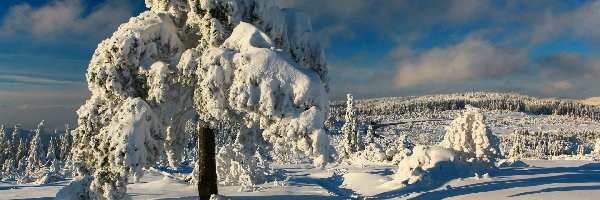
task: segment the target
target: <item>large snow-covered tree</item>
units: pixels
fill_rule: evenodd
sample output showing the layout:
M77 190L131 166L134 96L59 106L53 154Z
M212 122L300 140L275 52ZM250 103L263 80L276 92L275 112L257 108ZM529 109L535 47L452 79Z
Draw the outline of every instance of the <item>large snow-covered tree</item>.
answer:
M500 155L499 148L499 142L496 136L492 134L490 129L485 122L485 117L478 108L470 106L466 106L466 111L460 116L451 122L450 126L447 127L447 131L441 144L442 147L451 149L455 151L459 159L476 165L485 166L493 166L494 162Z
M327 86L327 70L323 51L312 37L312 28L307 16L291 9L279 9L272 0L146 0L146 4L150 9L124 24L108 39L99 44L90 63L86 76L92 96L78 111L78 127L73 133L73 158L78 165L86 168L72 185L87 188L86 183L93 193L101 193L103 197L117 199L126 197L127 175L141 172L136 168L132 171L133 164L139 168L150 165L158 157L157 152L140 155L128 147L137 140L126 139L144 136L149 142L139 144L138 148L156 150L164 142L170 166L176 166L190 137L184 130L185 122L195 115L199 116L199 190L201 200L217 193L215 157L215 126L222 121L232 121L240 126L236 142L243 154L254 154L258 151L269 149L274 153L291 151L300 152L313 157L316 166L322 166L329 162L334 152L323 129L323 124L328 107ZM121 119L125 104L143 108L140 114L152 118L131 116ZM125 124L138 124L138 120L151 121L152 126L134 127L127 131L120 129ZM132 162L121 158L130 155L146 156L144 162Z

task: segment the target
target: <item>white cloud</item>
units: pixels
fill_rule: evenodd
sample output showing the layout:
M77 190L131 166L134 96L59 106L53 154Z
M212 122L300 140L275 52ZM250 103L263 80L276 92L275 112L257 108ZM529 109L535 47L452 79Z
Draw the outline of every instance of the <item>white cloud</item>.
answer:
M565 80L561 80L563 81L552 82L544 85L537 90L541 93L548 94L555 94L558 92L566 90L571 89L575 86L574 85L571 81Z
M525 53L517 52L513 52L496 47L486 41L472 38L468 38L458 44L445 48L435 48L422 54L416 61L405 61L400 63L395 79L396 87L401 88L432 82L436 83L461 80L477 80L489 78L495 78L517 72L523 70L528 64L528 60Z
M54 0L40 7L33 7L26 3L19 4L11 7L3 19L0 29L0 36L11 36L24 34L30 34L40 39L50 39L65 34L70 35L74 34L89 37L102 37L111 32L121 23L130 17L132 12L128 1L108 0L100 4L87 13L86 10L86 4L80 0Z

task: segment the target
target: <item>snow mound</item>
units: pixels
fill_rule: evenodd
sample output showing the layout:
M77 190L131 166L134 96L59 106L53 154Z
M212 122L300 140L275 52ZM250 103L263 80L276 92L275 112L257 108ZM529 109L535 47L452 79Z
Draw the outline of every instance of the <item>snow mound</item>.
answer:
M529 165L524 162L520 160L514 159L502 159L497 163L497 167L503 168L508 167L522 168L529 167Z
M413 149L413 154L409 157L401 161L399 165L399 168L394 177L394 182L401 183L403 186L418 183L431 183L435 180L443 180L462 175L469 170L469 166L465 163L459 160L458 159L454 152L448 149L437 146L428 147L419 145Z
M362 195L371 195L376 194L380 192L379 190L374 190L375 187L383 184L391 180L390 178L381 175L369 173L347 173L342 175L343 179L342 186L346 188L349 188Z
M270 39L268 35L259 30L254 26L245 22L241 22L236 28L234 28L233 32L230 37L226 39L222 46L228 48L237 49L242 52L257 48L270 48L275 47L274 42Z

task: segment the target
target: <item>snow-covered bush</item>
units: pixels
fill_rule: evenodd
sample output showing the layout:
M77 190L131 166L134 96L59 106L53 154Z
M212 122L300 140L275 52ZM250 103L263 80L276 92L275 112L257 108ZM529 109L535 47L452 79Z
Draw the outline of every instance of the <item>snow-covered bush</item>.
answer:
M447 129L447 132L440 146L454 150L457 156L460 160L480 166L494 166L495 161L499 155L499 147L498 140L495 135L493 135L489 127L485 123L485 118L478 108L467 106L464 114L453 121Z
M429 183L433 180L447 179L449 177L454 177L463 175L469 171L469 166L463 162L459 160L452 150L436 146L428 147L420 145L414 147L412 155L400 161L398 170L394 177L394 182L398 182L407 185L418 183Z
M352 159L359 158L360 158L373 162L382 162L386 161L386 155L383 147L380 145L376 143L367 143L369 144L365 144L365 146L364 150L362 150L351 156ZM352 162L354 161L349 161Z
M397 143L392 148L388 148L386 151L386 159L392 163L397 165L402 159L406 158L412 154L412 149L414 148L414 144L413 144L407 139L406 135L402 135L397 139Z
M231 145L227 145L220 148L216 158L217 172L219 178L222 185L239 185L243 187L249 187L256 183L263 182L266 180L266 175L268 175L267 169L267 165L260 155L253 155L244 153L242 147L238 144ZM230 159L235 158L237 159Z

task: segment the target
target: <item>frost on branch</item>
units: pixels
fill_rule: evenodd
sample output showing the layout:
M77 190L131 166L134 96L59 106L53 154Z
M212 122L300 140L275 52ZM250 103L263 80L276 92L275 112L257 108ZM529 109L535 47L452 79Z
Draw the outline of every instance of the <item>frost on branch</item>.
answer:
M494 161L499 157L498 139L494 136L489 128L484 122L485 118L478 108L467 106L464 114L453 121L447 129L447 132L441 144L442 147L451 149L455 151L459 159L476 165L485 166L494 166Z

